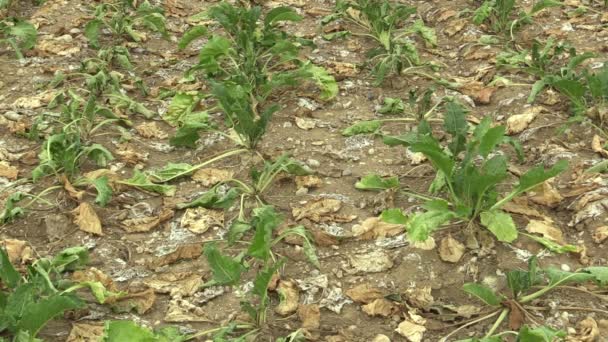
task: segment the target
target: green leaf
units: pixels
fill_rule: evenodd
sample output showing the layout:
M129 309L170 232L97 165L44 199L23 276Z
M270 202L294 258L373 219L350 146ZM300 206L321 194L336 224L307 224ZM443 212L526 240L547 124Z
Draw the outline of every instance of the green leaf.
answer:
M486 158L492 152L493 152L497 145L501 143L504 140L505 126L497 126L489 129L486 133L482 138L479 144L479 153L482 157Z
M544 78L537 81L533 84L531 92L527 100L527 103L533 103L535 100L538 94L549 84L545 78Z
M252 294L258 296L260 303L260 307L265 308L268 304L268 287L273 276L284 263L285 261L281 260L271 265L265 265L263 269L259 272L255 278L253 283Z
M403 214L402 210L397 208L390 208L392 209L387 209L382 212L380 216L381 220L388 223L395 224L407 225L409 220L407 216Z
M191 42L197 39L206 35L207 33L207 28L204 26L194 26L184 33L178 44L178 48L181 50L185 49Z
M238 240L248 231L252 229L252 227L249 223L237 220L234 220L229 228L227 235L227 240L230 246L231 245L233 244Z
M463 290L467 293L476 297L488 305L493 306L500 306L504 299L501 295L494 293L494 291L487 287L476 283L467 283L463 285Z
M204 247L203 252L206 257L213 274L213 279L206 285L236 285L240 280L241 274L245 271L245 267L241 263L230 257L222 255L218 250L215 243L206 243Z
M579 284L591 281L595 281L596 279L595 275L589 273L583 272L573 272L563 271L554 267L550 267L544 270L549 278L550 284L555 284L559 282L560 284L575 283Z
M104 208L111 199L112 195L112 189L108 183L109 180L107 176L103 176L98 178L91 181L91 184L96 188L97 194L95 201L98 204Z
M518 234L517 229L514 222L510 215L506 213L499 210L494 210L490 211L485 211L480 214L481 223L489 230L494 234L499 241L507 242L511 242L517 239Z
M9 288L14 289L21 281L21 276L11 263L9 259L8 255L4 248L0 248L0 281L4 284Z
M568 161L564 159L559 161L551 168L547 170L542 166L538 166L530 170L520 177L518 186L516 188L513 192L514 196L513 197L528 191L547 180L556 176L566 170L568 166Z
M33 336L37 335L40 329L44 327L48 321L68 310L78 309L86 307L85 303L77 297L68 295L54 294L47 298L41 299L34 303L29 304L24 310L23 314L16 327L17 330L21 330L29 332Z
M24 210L20 207L15 205L24 198L25 194L21 192L15 192L8 197L5 201L5 205L3 210L0 216L0 224L4 224L13 221L15 218L24 214Z
M520 270L515 270L507 272L507 283L513 294L513 298L518 298L521 293L526 290L530 288L530 276L528 272Z
M89 255L88 250L84 247L78 246L67 248L58 253L51 261L51 265L57 272L61 273L67 271L73 271L82 268L89 263Z
M126 95L116 92L109 95L110 103L115 106L126 110L130 112L138 113L144 115L147 119L151 119L156 113L148 109L142 104L132 99Z
M403 113L405 110L405 105L401 99L397 98L384 97L384 101L383 105L378 111L378 113L383 114L396 114Z
M379 120L370 120L368 121L362 121L355 124L343 130L342 133L343 136L352 136L362 134L367 134L376 133L383 123Z
M232 188L224 194L218 193L218 187L214 187L214 188L206 192L194 200L190 202L177 204L176 207L180 209L196 207L202 207L212 209L228 209L232 206L239 195L238 189Z
M14 24L10 29L8 33L12 36L18 39L17 45L22 49L28 50L34 47L36 43L37 37L37 31L34 25L26 21L21 20L17 20Z
M454 167L454 160L443 149L435 139L429 135L421 136L418 141L410 146L410 150L413 152L421 152L429 159L435 168L443 172L447 179L451 179L452 174Z
M600 283L601 286L604 286L608 284L608 267L594 266L591 267L587 267L581 270L588 273L589 273L594 276L596 281Z
M182 93L180 92L175 95L170 103L166 112L162 117L164 121L175 127L180 125L184 118L188 116L196 107L200 99L198 96L187 93Z
M320 98L326 101L331 99L335 97L339 92L339 88L337 83L335 79L325 68L314 65L312 62L307 62L300 68L309 74L316 84L321 90Z
M143 24L150 29L154 31L159 32L166 38L168 37L167 31L166 29L165 18L162 14L158 13L151 13L141 18Z
M100 49L99 36L100 32L103 22L99 19L93 19L87 23L84 29L84 36L88 39L89 43L94 49Z
M565 95L571 99L577 101L581 101L584 96L586 91L586 87L580 82L574 80L564 79L560 79L552 84L553 87L561 93Z
M438 228L441 225L456 217L455 213L449 210L448 203L442 200L434 200L425 204L426 212L414 214L409 220L406 227L409 241L426 241L432 232Z
M417 33L427 42L432 46L435 47L437 46L437 36L435 31L433 28L426 26L422 20L419 19L414 22L410 29Z
M135 168L134 170L133 176L129 179L123 181L119 181L118 183L127 185L139 188L145 191L149 191L154 192L171 197L175 194L176 188L177 187L169 185L157 184L153 183L145 174Z
M300 225L286 230L282 232L280 236L276 238L273 244L291 235L296 235L302 238L303 242L303 251L307 258L310 263L314 265L318 269L320 269L320 264L316 252L316 248L312 242L312 238L310 233L304 226Z
M131 321L106 321L104 328L104 333L102 341L107 342L120 342L124 341L137 342L152 342L156 341L153 332L148 329L144 328Z
M159 170L153 171L148 172L149 175L155 182L164 183L177 178L177 177L184 176L191 174L193 166L187 163L173 163L169 162L169 163Z
M281 7L276 7L269 11L266 15L264 22L264 26L271 26L281 21L289 21L298 22L304 18L299 15L292 9L288 7L284 6L279 6Z
M346 37L352 34L350 33L352 32L345 30L343 31L338 31L325 34L324 33L321 37L325 40L330 41L340 38Z
M273 233L274 229L276 229L282 221L282 219L279 214L275 212L274 207L267 205L253 209L253 217L252 224L255 228L255 233L252 242L247 253L251 256L266 261L270 255L270 251Z
M399 187L400 185L398 177L387 177L383 178L376 174L369 174L363 178L355 184L355 188L362 190L382 190L395 189Z
M567 336L565 332L559 330L555 330L549 327L543 326L532 328L524 324L520 329L518 337L518 341L525 342L553 342L558 340Z
M478 26L482 24L486 19L488 19L493 10L493 1L491 0L486 0L481 6L477 8L474 13L472 22L476 25Z
M199 55L199 62L198 66L207 72L205 73L213 74L219 72L221 69L219 60L221 57L230 54L232 42L226 38L219 36L214 35L209 40L201 49Z

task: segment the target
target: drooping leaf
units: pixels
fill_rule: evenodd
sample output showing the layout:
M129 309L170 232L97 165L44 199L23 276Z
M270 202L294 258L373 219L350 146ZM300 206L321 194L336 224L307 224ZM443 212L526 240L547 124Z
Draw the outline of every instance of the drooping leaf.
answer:
M356 123L349 127L348 127L342 131L342 136L352 136L362 134L367 134L376 133L383 123L379 120L370 120L368 121L363 121Z
M173 126L179 126L183 118L192 112L198 104L199 98L198 96L187 93L180 93L175 94L166 112L162 117L166 122Z
M434 29L425 25L423 21L419 19L414 22L410 29L414 31L420 35L423 39L433 47L437 46L437 37L436 33Z
M553 241L540 236L528 234L525 235L539 243L552 252L560 254L574 252L580 251L577 246L566 244L562 245Z
M274 8L267 13L264 20L264 25L269 26L273 25L281 21L291 21L296 22L302 20L302 17L295 12L292 8L284 6L280 6Z
M45 326L47 322L68 310L76 309L86 307L85 303L77 297L70 295L55 294L40 300L25 307L22 316L16 328L18 330L28 331L32 336L36 336L40 329Z
M396 98L385 97L384 100L383 106L378 110L378 113L383 114L396 114L403 113L405 110L405 105L402 99Z
M480 214L481 223L489 230L494 234L499 241L507 242L511 242L517 239L518 234L517 229L514 222L510 215L506 213L499 210L494 210L490 211L485 211Z
M37 35L37 31L34 25L26 21L21 20L17 20L14 24L9 31L9 35L10 35L17 39L17 44L20 49L28 50L34 47L36 43Z
M184 33L178 44L178 48L181 50L185 49L191 42L197 39L206 35L207 33L207 28L204 26L194 26Z
M15 205L24 198L25 194L21 192L17 192L10 195L5 201L4 209L0 215L0 224L4 224L10 222L15 219L15 218L24 214L24 209Z
M13 289L19 285L21 280L21 276L11 263L9 259L8 255L4 248L0 248L0 279L1 283L5 284L9 288ZM4 306L0 305L0 309Z
M87 23L84 29L84 36L88 39L89 43L94 49L100 49L99 36L100 32L103 22L99 19L93 19Z
M302 70L308 73L315 82L317 86L321 89L321 93L320 98L323 100L329 100L333 98L338 94L339 90L337 83L335 79L325 68L314 65L312 62L308 62L302 66Z
M132 177L126 180L117 182L119 183L139 188L143 190L148 191L154 192L168 196L174 196L177 187L171 185L157 184L153 183L148 177L147 175L136 169L135 169Z
M218 193L218 187L216 187L206 192L191 202L178 204L176 207L179 209L191 208L196 207L202 207L212 209L228 209L232 206L239 195L238 189L234 188L229 189L226 193L222 194Z
M608 267L598 266L590 266L592 267L587 267L581 270L588 273L589 273L594 276L596 281L600 283L600 285L604 286L608 284Z
M245 268L241 263L230 257L222 255L217 248L215 243L206 243L204 247L203 252L206 257L213 274L213 279L206 285L234 285L238 283L242 274L245 270Z
M78 246L70 247L63 250L54 256L51 262L52 267L58 272L61 273L67 271L73 271L82 268L89 263L89 255L88 250L84 247Z
M148 172L149 175L155 182L164 183L182 176L186 176L192 173L193 166L187 163L173 163L169 162L169 163L159 170L153 171Z
M405 215L403 213L401 209L393 208L391 209L387 209L382 212L380 216L381 220L388 223L395 224L407 225L409 220L409 218Z
M555 284L559 282L560 284L575 283L583 283L596 280L596 277L592 274L584 272L573 272L565 271L552 267L550 267L544 270L549 278L550 284Z
M103 176L91 181L92 185L96 188L97 194L95 201L98 204L104 208L111 199L112 195L112 189L108 183L109 180L107 176Z
M362 190L382 190L395 189L399 187L400 185L398 177L387 177L383 178L376 174L370 174L365 176L359 181L355 183L355 188Z
M475 283L467 283L463 285L463 290L468 293L476 297L488 305L493 306L500 306L504 298L501 295L497 294L491 289L485 286Z
M555 330L549 327L543 326L536 327L534 328L524 325L519 330L518 340L524 342L551 342L556 341L567 336L566 332L559 330Z
M449 209L447 202L440 200L434 200L425 204L426 212L414 214L409 220L406 226L408 239L412 241L426 241L432 232L438 228L441 225L456 217L456 214Z

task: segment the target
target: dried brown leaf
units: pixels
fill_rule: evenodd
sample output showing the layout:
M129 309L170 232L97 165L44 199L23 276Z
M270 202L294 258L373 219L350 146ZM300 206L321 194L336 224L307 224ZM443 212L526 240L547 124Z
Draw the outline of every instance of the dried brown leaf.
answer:
M340 200L329 198L318 198L308 202L302 207L297 207L292 209L292 214L297 222L305 218L317 223L322 222L350 222L357 216L346 216L332 215L341 209L342 203Z
M596 243L601 243L608 239L608 226L602 226L596 228L593 234L593 238Z
M385 222L378 217L370 217L365 220L361 223L353 226L352 229L353 236L360 240L367 240L379 238L389 237L401 234L405 232L404 226L397 224L393 224Z
M158 127L157 123L152 121L153 122L148 122L135 126L135 131L136 130L138 134L145 138L151 138L164 139L168 138L168 134L163 131Z
M459 89L462 93L469 96L473 99L476 104L488 104L491 102L491 98L495 91L496 91L496 87L490 87L486 86L481 82L477 81L473 81L464 85L464 86Z
M302 323L301 328L309 330L315 330L319 328L320 324L320 307L316 304L300 304L297 311L299 319Z
M32 247L28 246L28 242L22 240L12 239L4 239L0 243L4 248L8 256L10 262L14 265L20 265L28 262L33 260L33 254Z
M411 342L421 342L423 338L424 332L426 332L426 328L422 325L408 321L409 320L405 320L400 323L395 331L401 335Z
M457 263L462 257L466 249L464 245L455 239L450 235L449 235L441 240L439 248L439 252L440 258L444 261L453 263Z
M196 234L203 234L209 229L215 227L224 227L224 212L220 210L209 209L201 207L197 207L195 208L188 208L185 212L180 221L181 227L185 228Z
M16 180L18 176L19 172L19 170L15 167L11 166L9 163L5 162L0 162L0 177L4 177L10 180Z
M156 300L156 296L154 290L150 288L146 290L141 292L128 294L113 301L112 306L113 310L117 312L129 312L134 309L137 314L143 314L150 310L154 304Z
M383 292L378 288L374 287L369 284L360 284L346 291L345 294L354 301L360 303L366 303L364 304L370 303L377 299L384 297Z
M299 302L299 290L295 283L290 280L281 280L276 290L279 294L280 298L280 304L275 308L275 312L282 316L287 316L292 314L298 310Z
M70 197L78 201L80 201L83 197L85 193L85 191L79 191L76 189L74 187L65 175L61 175L61 180L63 183L64 188L67 192Z
M535 195L530 196L530 200L535 203L546 206L552 208L557 206L563 199L559 191L554 187L550 181L546 181L542 184L535 188Z
M195 259L201 256L202 252L202 245L199 243L192 243L194 244L189 244L178 246L176 250L172 252L157 258L153 262L153 266L159 267L171 264L181 260Z
M66 340L66 342L97 342L101 341L103 336L104 330L104 324L95 325L97 324L74 323L71 330L69 335Z
M121 222L121 227L128 233L135 233L146 232L151 230L155 228L162 223L170 219L174 216L174 211L165 207L159 214L158 216L136 218L134 219L128 219Z
M317 176L311 175L307 175L309 176L296 176L295 178L296 186L298 189L303 188L317 188L321 186L322 184L322 180Z
M94 209L89 203L83 202L75 209L71 212L74 216L74 223L78 226L80 230L93 234L102 236L103 235L101 222Z
M212 168L204 168L198 170L192 175L192 179L200 183L205 187L210 187L218 183L222 182L227 181L233 178L234 174L231 170L227 170Z
M362 306L362 311L371 316L379 316L386 317L391 316L398 313L400 310L399 306L395 303L391 301L384 298L376 299L372 302Z
M559 229L554 227L551 223L535 220L531 220L526 227L526 230L531 233L541 234L543 237L560 244L564 244L564 241L562 231Z
M595 135L593 136L591 146L593 151L600 154L601 155L608 158L608 151L603 148L603 142L599 135Z
M463 18L459 19L451 20L448 24L444 30L444 33L449 37L451 37L462 31L464 28L469 22L470 21L466 18Z
M172 297L178 296L182 297L191 296L195 293L200 290L204 282L200 274L194 274L191 272L172 272L170 273L156 274L142 282L153 289L158 293L168 293Z
M422 287L418 287L408 288L405 293L407 300L413 307L426 310L434 303L434 299L431 293L432 290L430 286L426 286Z

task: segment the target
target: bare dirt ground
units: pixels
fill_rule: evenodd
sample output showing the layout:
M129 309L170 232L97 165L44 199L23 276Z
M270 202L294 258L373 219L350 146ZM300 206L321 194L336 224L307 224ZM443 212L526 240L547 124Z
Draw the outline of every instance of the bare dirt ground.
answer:
M329 102L321 102L309 88L288 90L278 100L283 108L275 115L259 148L263 156L274 158L286 152L309 165L321 181L317 186L299 191L293 178L285 177L275 184L265 199L284 215L286 225L301 224L315 233L320 269L308 264L300 246L283 242L274 251L288 260L280 275L298 288L300 304L316 304L320 309L320 325L311 331L314 341L372 341L381 333L393 341L407 341L394 329L414 311L424 322L424 341L437 341L461 325L488 313L481 303L462 291L462 284L479 281L499 291L506 290L505 271L525 267L528 256L538 254L541 266L573 270L583 267L608 265L606 240L593 239L597 229L607 225L606 203L590 215L576 216L588 207L579 200L592 190L596 196L586 201L605 203L608 184L605 173L583 179L582 171L604 157L590 147L596 130L588 125L575 124L560 132L569 117L567 103L561 98L551 102L552 94L544 92L537 104L545 109L518 135L525 152L525 163L512 162L512 172L522 172L539 163L550 164L561 158L569 158L570 168L550 185L558 200L547 201L541 191L518 198L514 219L521 231L532 220L550 219L561 232L565 242L584 248L584 253L552 254L524 235L512 244L503 244L480 232L480 249L467 249L457 262L445 262L438 251L442 240L449 237L465 243L461 225L456 224L433 235L438 246L425 250L410 245L402 234L380 239L360 239L352 236L352 228L391 206L414 212L419 201L395 194L358 191L353 184L367 174L396 175L407 188L424 193L435 175L428 163L415 164L403 147L389 147L373 136L342 137L341 130L358 121L379 118L377 110L386 96L406 99L410 90L436 87L435 99L449 93L469 106L471 123L490 115L496 123L505 123L510 116L526 112L531 106L525 103L533 81L521 75L506 75L526 85L491 87L486 85L496 75L495 58L501 47L475 44L484 31L471 23L467 10L476 8L476 1L404 1L418 7L418 15L438 33L438 48L421 48L421 58L443 66L437 74L446 79L480 83L490 94L488 101L478 101L476 92L461 93L438 86L419 76L395 76L380 87L374 86L368 70L358 69L371 42L357 37L329 42L321 40L320 18L333 10L332 1L279 0L262 2L265 11L277 5L292 5L306 19L285 29L315 41L317 48L306 52L308 58L332 71L339 82L340 94ZM107 274L118 288L141 296L133 311L118 313L107 305L90 304L88 310L54 321L41 332L40 337L49 341L65 341L74 324L98 324L107 319L129 319L152 327L175 325L194 331L221 326L241 315L240 297L258 270L250 269L240 286L199 289L210 277L210 270L200 248L205 241L221 239L237 211L201 213L195 219L212 219L210 230L199 234L184 226L184 210L175 209L175 204L205 191L204 183L188 178L172 182L177 188L175 196L167 197L126 188L116 193L105 209L93 204L94 194L89 190L78 201L62 188L43 196L52 204L36 204L28 208L25 215L0 228L0 238L27 241L37 256L51 255L69 246L87 246L92 256L91 266ZM0 155L4 166L18 169L18 176L0 176L0 203L17 190L35 194L62 182L52 175L34 184L28 178L36 163L41 141L28 140L17 132L47 110L46 84L57 70L76 70L83 59L95 55L83 35L83 27L92 14L92 3L80 0L50 0L39 6L21 6L19 15L37 24L39 32L38 44L21 63L7 50L0 54ZM152 90L146 98L134 90L128 93L155 112L164 113L171 99L157 99L160 88L187 90L190 84L178 83L185 70L196 62L199 43L179 52L175 43L189 25L188 17L216 3L201 1L163 1L171 40L150 33L147 41L129 46L137 76ZM197 164L229 148L231 143L218 136L204 135L196 149L174 148L167 143L174 130L157 115L151 120L132 114L131 140L123 142L114 127L105 128L92 138L118 157L107 166L121 178L129 178L133 169L148 170L161 167L169 162ZM598 53L589 63L605 61L608 34L606 8L598 3L588 5L595 10L571 18L567 14L579 1L565 1L570 5L545 11L516 34L516 46L529 47L533 38L543 40L549 37L568 41L579 50ZM560 289L532 303L531 315L536 322L567 331L578 341L585 341L577 323L591 316L599 324L603 340L608 339L606 302L582 291ZM270 342L303 326L297 313L282 316L273 311L280 299L273 291L267 326L257 340ZM362 285L376 288L395 305L388 314L371 315L361 302L353 301L352 289ZM340 210L319 220L302 219L296 222L292 210L323 199L339 199ZM73 211L82 202L90 202L102 223L103 236L83 232L74 222ZM242 155L211 165L246 180L252 156ZM484 320L459 331L450 341L480 335L489 328L493 320ZM141 219L152 223L147 231L130 233L124 220ZM144 137L137 128L153 121L160 130ZM395 124L384 128L392 133L411 130L413 125ZM82 174L98 169L94 165L84 164ZM19 99L39 99L19 106Z

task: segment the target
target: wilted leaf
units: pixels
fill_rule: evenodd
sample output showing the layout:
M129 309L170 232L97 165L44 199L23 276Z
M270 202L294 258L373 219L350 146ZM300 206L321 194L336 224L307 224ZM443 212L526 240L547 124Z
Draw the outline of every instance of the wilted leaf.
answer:
M480 214L481 223L493 233L499 241L510 242L514 241L518 237L517 228L510 215L501 211L497 210L491 211L485 211Z
M168 136L168 134L159 129L159 128L156 122L146 122L148 123L143 123L137 126L135 126L135 130L139 133L138 134L145 138L149 138L166 139Z
M476 297L488 305L493 306L499 306L504 298L501 296L496 294L489 288L485 286L479 284L473 283L468 283L463 285L463 290L468 293Z
M101 222L92 206L88 203L84 202L71 212L74 214L74 223L83 231L97 235L103 235Z
M104 333L104 326L84 323L74 323L70 332L69 336L67 337L66 342L97 342L101 341Z
M538 204L547 206L552 208L558 205L563 199L560 193L549 181L545 181L539 186L535 190L535 195L529 197L531 201Z
M119 181L118 183L127 185L139 188L143 190L148 191L154 192L165 195L170 197L174 195L176 190L175 186L168 185L158 184L153 183L146 175L135 168L133 176L129 179L123 181Z
M160 267L171 264L180 260L197 259L203 253L201 243L194 243L192 244L181 245L176 248L176 250L160 257L153 262L153 266Z
M371 120L369 121L362 121L355 124L343 130L342 133L343 136L352 136L362 134L367 134L376 133L383 123L379 120Z
M222 255L217 249L216 245L213 243L206 243L204 249L204 253L213 273L213 279L209 285L233 285L237 283L245 269L241 263L230 257Z
M136 293L128 294L119 298L119 299L112 304L113 311L122 312L129 312L133 310L140 315L145 313L151 309L154 304L156 300L156 296L153 289L150 288L144 291Z
M362 190L381 190L394 189L400 186L398 178L397 176L391 177L383 178L376 174L371 174L364 177L359 181L355 185L356 188Z
M441 260L453 263L457 263L462 257L466 249L464 245L458 241L454 239L450 234L448 236L442 239L440 243L439 249L439 253Z
M536 220L531 220L526 227L526 230L531 233L539 234L548 239L552 241L560 244L564 244L563 234L560 229L556 228L552 225L550 223Z
M5 177L10 180L16 180L20 171L17 168L12 166L6 162L0 162L0 177Z
M315 330L319 328L320 324L320 310L319 305L315 304L300 304L298 310L298 317L302 323L301 328L309 330Z
M123 220L121 224L124 230L129 233L133 233L146 232L151 230L155 228L160 224L170 219L175 215L172 209L165 208L156 216L145 217Z
M26 241L19 240L13 239L6 239L1 241L0 240L0 244L4 247L8 256L10 263L14 265L18 265L26 263L29 261L33 260L33 251Z
M353 226L352 229L353 236L358 238L360 240L368 240L373 239L393 236L401 234L405 232L405 228L403 224L396 224L388 223L382 220L378 217L371 217L358 224Z

